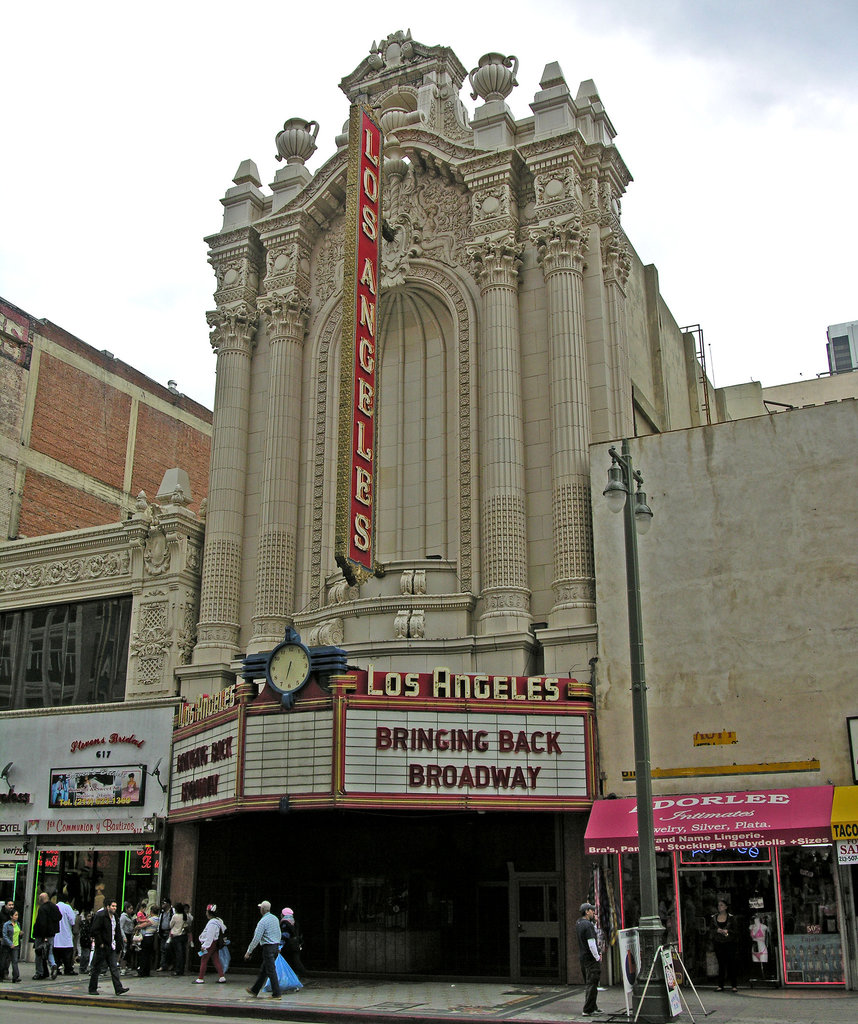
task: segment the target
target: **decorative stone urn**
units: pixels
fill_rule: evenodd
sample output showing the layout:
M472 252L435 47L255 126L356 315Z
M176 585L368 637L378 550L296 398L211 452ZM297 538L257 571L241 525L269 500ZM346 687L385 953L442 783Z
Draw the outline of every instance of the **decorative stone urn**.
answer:
M488 53L479 58L479 66L470 72L469 78L473 91L470 97L475 100L479 97L486 102L505 99L518 84L516 78L519 65L518 58L511 55L506 57L499 53Z
M317 149L315 142L320 127L316 121L307 121L302 118L290 118L284 124L283 129L276 135L276 143L278 151L276 158L279 162L285 159L287 164L303 164Z

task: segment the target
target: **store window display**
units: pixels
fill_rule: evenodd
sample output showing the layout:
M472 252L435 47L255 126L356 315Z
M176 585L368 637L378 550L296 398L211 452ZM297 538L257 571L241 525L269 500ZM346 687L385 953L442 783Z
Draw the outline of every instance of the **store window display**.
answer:
M801 984L844 984L844 977L841 937L836 909L836 900L833 876L834 864L833 846L815 846L781 850L780 856L780 872L785 963L788 983Z

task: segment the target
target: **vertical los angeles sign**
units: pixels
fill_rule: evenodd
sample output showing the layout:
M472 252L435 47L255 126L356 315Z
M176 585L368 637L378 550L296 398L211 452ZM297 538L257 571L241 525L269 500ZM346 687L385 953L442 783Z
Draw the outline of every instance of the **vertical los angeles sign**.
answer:
M336 560L351 585L361 583L375 572L375 462L378 443L376 425L377 348L381 218L382 133L378 125L364 108L354 104L350 111L342 330L336 535Z

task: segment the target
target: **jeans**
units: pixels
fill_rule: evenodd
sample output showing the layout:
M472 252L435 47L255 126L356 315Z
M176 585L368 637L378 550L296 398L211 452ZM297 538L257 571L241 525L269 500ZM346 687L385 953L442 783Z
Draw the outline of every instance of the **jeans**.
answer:
M52 950L53 938L36 938L34 942L35 962L35 973L34 978L41 979L50 977L50 967L55 963Z
M138 959L138 977L146 977L150 976L154 949L155 938L155 934L142 934L140 951Z
M279 943L267 943L260 946L262 952L263 962L256 980L250 988L255 996L259 992L267 977L271 983L272 996L279 997L281 993L276 968L276 959L279 953Z
M115 992L119 994L123 989L120 973L115 951L109 946L96 946L93 956L89 979L88 990L90 994L97 994L99 974L105 963L110 971Z

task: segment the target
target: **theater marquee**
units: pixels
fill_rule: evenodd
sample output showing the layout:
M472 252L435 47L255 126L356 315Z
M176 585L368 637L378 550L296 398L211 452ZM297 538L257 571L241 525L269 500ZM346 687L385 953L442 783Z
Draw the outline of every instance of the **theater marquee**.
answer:
M376 400L379 272L380 266L382 137L379 127L365 108L352 105L349 126L349 158L346 205L346 246L344 270L339 428L336 560L350 584L362 583L375 572L375 463L378 444L375 413Z

